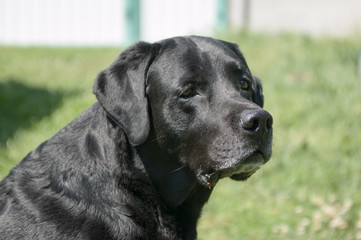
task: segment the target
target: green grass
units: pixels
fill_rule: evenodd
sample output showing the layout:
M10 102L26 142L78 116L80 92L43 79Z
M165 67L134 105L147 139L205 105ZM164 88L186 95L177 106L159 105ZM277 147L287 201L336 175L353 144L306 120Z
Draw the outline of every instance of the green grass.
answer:
M361 40L358 36L343 39L321 38L312 38L300 35L284 34L277 35L249 34L230 35L224 39L238 43L247 60L252 72L263 80L265 99L265 107L274 116L274 154L270 162L250 179L244 183L224 180L217 185L209 202L204 209L198 228L199 240L222 239L315 239L361 239L361 79L357 74L358 55L361 50ZM121 49L51 48L22 48L0 47L0 178L5 177L9 170L29 152L43 141L49 138L95 101L91 89L96 74L111 63Z

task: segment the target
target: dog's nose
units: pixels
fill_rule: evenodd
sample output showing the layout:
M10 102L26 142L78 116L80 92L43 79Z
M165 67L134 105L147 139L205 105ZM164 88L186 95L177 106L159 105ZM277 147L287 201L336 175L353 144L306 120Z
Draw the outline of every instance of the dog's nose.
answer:
M272 131L273 119L270 113L262 109L253 109L249 110L244 110L241 114L241 125L244 130L249 133L256 134L263 136L265 136L269 135Z

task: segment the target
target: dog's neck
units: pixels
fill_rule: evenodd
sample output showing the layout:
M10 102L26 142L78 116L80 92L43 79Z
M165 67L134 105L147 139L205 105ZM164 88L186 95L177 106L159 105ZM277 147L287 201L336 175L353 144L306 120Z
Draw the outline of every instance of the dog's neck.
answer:
M189 168L178 163L175 158L164 153L160 149L155 146L148 146L151 145L157 145L152 143L147 143L136 148L142 161L151 180L159 192L164 202L171 208L175 209L181 205L186 201L198 185L196 178Z
M164 153L158 148L154 142L146 142L146 143L136 148L139 155L144 165L149 177L159 192L163 201L165 202L168 207L174 210L178 221L182 228L185 239L188 239L186 236L190 237L189 239L194 239L196 235L196 224L201 212L202 208L207 201L212 191L199 183L191 169L180 164L175 158Z

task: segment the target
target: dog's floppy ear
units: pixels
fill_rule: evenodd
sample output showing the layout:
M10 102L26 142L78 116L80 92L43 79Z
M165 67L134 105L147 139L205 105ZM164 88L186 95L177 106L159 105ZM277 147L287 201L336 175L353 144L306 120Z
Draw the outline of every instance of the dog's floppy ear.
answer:
M253 88L254 94L253 92L252 98L253 102L254 102L258 105L263 108L264 102L263 90L262 86L261 81L258 77L254 76L253 75L254 83Z
M154 59L157 51L157 45L143 42L140 42L121 53L111 66L101 72L96 79L93 88L93 92L104 109L117 124L124 130L128 137L130 143L135 146L143 143L148 136L150 129L150 122L148 108L148 103L146 95L146 82L147 70Z

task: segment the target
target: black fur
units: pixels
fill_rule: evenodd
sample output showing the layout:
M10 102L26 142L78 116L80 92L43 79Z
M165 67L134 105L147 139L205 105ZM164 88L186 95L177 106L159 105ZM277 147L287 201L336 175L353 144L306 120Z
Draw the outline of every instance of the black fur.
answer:
M245 180L271 158L272 130L272 116L260 107L264 106L260 80L252 76L241 53L236 45L209 38L192 36L172 38L152 44L141 42L124 51L111 66L98 75L93 90L99 100L55 135L24 158L0 184L0 239L196 239L196 225L202 209L218 180L227 177L237 180Z

